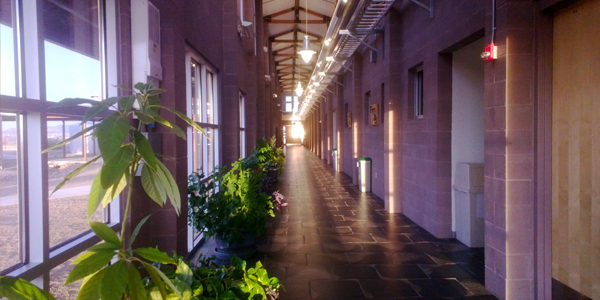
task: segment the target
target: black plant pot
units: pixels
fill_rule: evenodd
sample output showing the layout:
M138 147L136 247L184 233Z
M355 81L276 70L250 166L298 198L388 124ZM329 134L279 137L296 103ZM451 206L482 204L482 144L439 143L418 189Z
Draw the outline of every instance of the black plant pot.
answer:
M219 239L215 238L217 246L215 250L215 255L218 259L225 260L229 260L231 256L236 256L242 259L246 259L250 258L255 254L257 250L256 243L256 237L252 235L246 234L243 241L238 243L229 243Z
M279 170L276 168L270 168L267 175L270 180L270 181L275 182L277 181L278 174Z

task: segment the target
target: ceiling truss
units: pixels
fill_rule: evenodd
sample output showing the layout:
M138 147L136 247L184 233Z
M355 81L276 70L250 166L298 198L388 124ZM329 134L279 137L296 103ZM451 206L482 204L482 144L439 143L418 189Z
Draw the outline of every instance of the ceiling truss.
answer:
M300 6L300 0L293 0L293 6L268 14L263 17L264 22L270 25L279 26L278 29L282 26L289 25L289 27L269 36L269 41L272 49L271 53L275 61L277 77L280 85L283 91L292 91L299 80L306 81L309 79L314 68L314 63L305 65L297 51L301 49L304 36L308 36L312 45L320 49L323 41L323 37L315 27L324 25L328 27L331 21L331 16ZM314 25L312 26L304 26L302 25Z

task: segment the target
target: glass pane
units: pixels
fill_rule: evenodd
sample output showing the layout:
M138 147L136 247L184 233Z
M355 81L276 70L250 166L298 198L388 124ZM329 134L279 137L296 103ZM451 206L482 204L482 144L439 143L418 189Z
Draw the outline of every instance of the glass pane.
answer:
M190 68L191 70L191 78L190 82L191 88L191 96L192 110L193 110L192 114L193 120L198 122L202 122L202 113L201 109L202 105L201 100L201 86L200 81L201 81L199 69L200 65L194 62L193 61Z
M18 141L16 116L8 114L0 114L0 220L0 270L2 270L22 262L21 243L20 233L21 227L21 210L18 189L19 184L18 155L20 149Z
M67 300L76 299L79 288L81 284L81 281L74 282L67 286L64 285L69 273L70 273L75 266L70 263L80 254L68 260L54 268L50 272L50 292L56 299Z
M2 66L0 69L0 94L12 96L16 96L16 88L15 59L14 37L11 0L0 0L0 66Z
M207 145L207 171L211 173L214 169L215 165L215 155L214 151L215 137L214 130L211 128L207 128L206 131L208 136Z
M244 100L245 100L244 96L240 95L240 103L239 112L240 116L239 120L240 124L240 128L245 128L245 107Z
M245 158L246 156L246 145L245 130L240 130L240 156L241 158Z
M213 112L214 108L213 107L214 103L213 74L209 72L207 72L207 94L206 109L207 123L213 124L214 120L213 116Z
M202 148L203 140L203 134L199 131L194 129L193 136L193 169L196 171L200 171L198 170L204 171L206 176L210 175L208 174L210 173L206 173L207 170L203 170L203 146Z
M43 0L44 24L44 39L46 76L46 96L48 101L56 102L68 97L75 97L101 99L101 73L98 20L98 0Z
M287 112L291 112L292 110L292 105L294 104L290 103L286 103L285 106L285 111Z
M102 160L98 160L80 173L74 178L53 194L49 196L50 228L50 247L53 247L89 230L87 219L87 209L88 197L91 186L102 165ZM85 138L80 137L63 146L48 152L48 183L49 193L71 172L86 162L94 158L94 154L100 154L95 142L88 133ZM72 119L59 119L55 117L49 117L47 124L47 131L48 147L75 134L81 130L80 122ZM92 218L92 221L104 222L104 210L99 208ZM92 126L93 122L88 122L85 126ZM64 218L66 214L70 218Z

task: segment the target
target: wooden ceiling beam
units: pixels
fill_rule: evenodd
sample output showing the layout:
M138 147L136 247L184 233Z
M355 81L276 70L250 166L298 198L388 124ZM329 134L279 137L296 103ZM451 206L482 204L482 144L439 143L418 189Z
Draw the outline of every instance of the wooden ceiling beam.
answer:
M298 7L298 9L314 16L316 16L320 18L331 18L331 17L317 12L312 10L307 10L306 8L302 7Z
M309 32L299 29L298 28L298 32L302 33L311 37L313 37L319 40L322 40L322 36ZM313 42L312 39L311 42Z
M323 20L269 20L271 21L267 21L267 23L276 24L308 24L327 24L327 22Z
M274 55L275 54L278 52L284 51L290 49L294 48L293 47L293 45L289 45L291 46L288 46L275 50L272 51Z
M292 39L282 39L280 40L273 40L272 43L292 43L293 45L294 41L296 44L300 44L303 42L301 41L296 41L296 42ZM320 40L314 40L312 39L310 40L312 44L320 44Z

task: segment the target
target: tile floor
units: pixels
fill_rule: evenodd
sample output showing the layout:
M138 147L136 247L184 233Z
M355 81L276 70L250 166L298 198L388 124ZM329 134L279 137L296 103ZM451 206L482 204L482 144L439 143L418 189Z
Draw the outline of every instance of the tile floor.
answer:
M341 173L335 174L331 167L302 146L288 146L286 150L286 169L279 181L280 192L285 195L289 204L283 212L269 222L267 234L259 240L257 257L251 261L261 260L271 276L277 276L288 291L281 294L281 299L494 299L483 286L484 278L483 249L471 249L454 240L442 240L436 238L401 214L389 214L384 210L382 200L373 194L360 192L352 183L351 178Z

